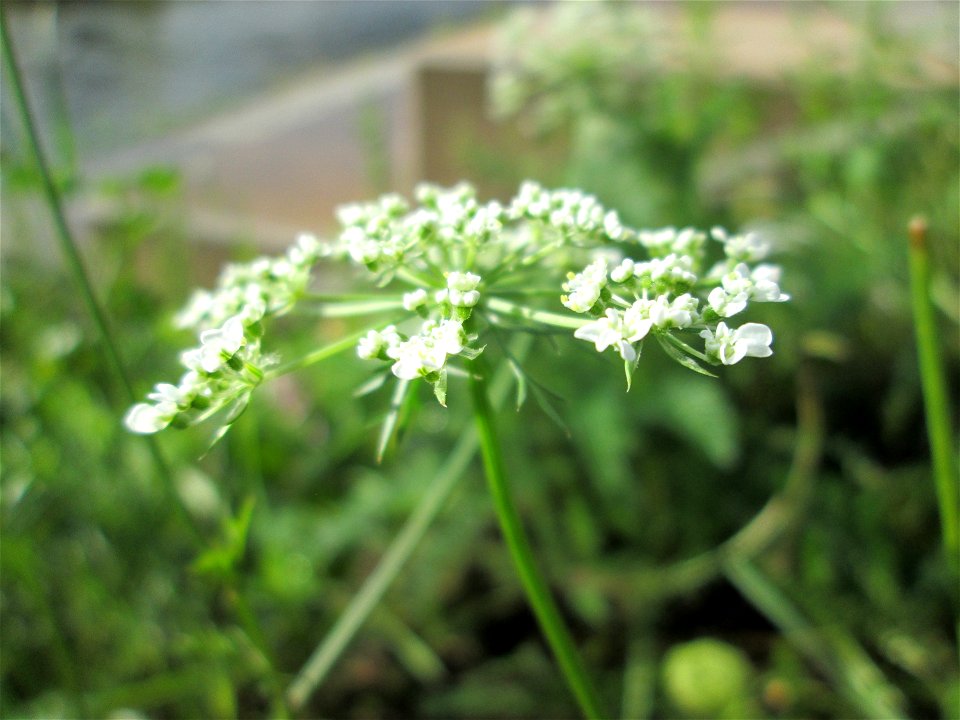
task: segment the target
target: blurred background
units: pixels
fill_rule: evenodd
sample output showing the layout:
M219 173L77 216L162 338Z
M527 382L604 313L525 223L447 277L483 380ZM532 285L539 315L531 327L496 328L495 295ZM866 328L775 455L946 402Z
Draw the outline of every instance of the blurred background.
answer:
M485 198L509 199L523 178L590 191L636 227L687 226L760 229L773 241L792 302L752 313L777 333L772 361L731 367L718 381L686 373L655 352L644 355L630 393L604 360L565 343L537 345L526 370L553 400L502 409L499 426L521 512L607 708L621 717L958 717L958 578L943 548L910 308L906 226L917 213L927 218L932 300L955 429L960 364L959 6L952 2L779 3L197 2L6 2L2 11L69 222L138 396L175 371L177 351L192 341L169 323L194 286L210 286L222 262L282 251L301 230L330 236L336 206L393 190L408 195L417 181L472 182ZM120 423L129 401L61 252L5 64L2 91L2 244L0 443L0 713L5 717L278 717L286 689L345 610L426 492L470 419L464 389L452 383L448 411L425 394L412 404L408 431L382 464L375 463L377 435L390 393L354 397L369 373L350 353L270 384L212 452L202 429L160 436L165 465ZM577 713L524 601L499 536L478 463L474 461L381 603L292 715L299 717L574 717ZM318 346L354 329L342 321L290 318L284 356Z

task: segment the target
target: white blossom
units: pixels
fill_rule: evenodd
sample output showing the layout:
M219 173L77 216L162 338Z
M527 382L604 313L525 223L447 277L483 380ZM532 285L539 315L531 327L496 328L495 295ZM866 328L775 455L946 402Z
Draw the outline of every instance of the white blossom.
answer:
M779 266L768 264L762 264L755 267L751 273L753 284L751 299L761 302L783 302L790 300L790 295L784 293L780 290L779 283L781 272Z
M382 353L388 353L390 348L398 346L402 341L395 327L391 325L381 331L371 330L359 340L357 347L357 354L362 359L375 359Z
M449 273L447 277L447 286L448 294L447 298L452 305L459 307L474 307L480 299L480 293L476 289L481 279L479 275L454 271Z
M726 230L720 227L713 227L710 232L710 236L724 244L724 252L731 260L749 262L756 262L765 258L769 252L769 244L755 232L749 232L738 235L729 235Z
M649 316L655 326L662 329L669 328L686 328L692 324L697 316L698 300L688 293L684 293L671 301L663 295L657 297L649 307Z
M591 263L580 273L574 275L573 273L568 274L568 280L562 288L570 294L561 296L562 304L575 312L582 313L589 311L596 303L606 283L607 264L605 259L601 258Z
M602 352L612 346L625 360L632 361L636 359L637 354L633 344L646 336L654 323L645 313L646 307L641 300L630 308L623 312L608 307L603 316L578 328L574 333L574 337L593 342L598 352Z
M417 288L416 290L403 294L402 302L404 309L411 312L415 310L426 303L427 299L427 293L425 289L421 288Z
M178 407L175 403L167 402L161 402L156 404L140 403L134 405L129 409L124 418L124 424L131 431L138 434L150 434L158 432L169 425L178 412Z
M773 354L770 348L773 338L770 328L765 325L756 323L748 323L736 329L729 329L722 320L717 326L715 332L708 328L701 331L700 335L705 341L706 352L709 357L725 365L735 364L745 357L767 357Z

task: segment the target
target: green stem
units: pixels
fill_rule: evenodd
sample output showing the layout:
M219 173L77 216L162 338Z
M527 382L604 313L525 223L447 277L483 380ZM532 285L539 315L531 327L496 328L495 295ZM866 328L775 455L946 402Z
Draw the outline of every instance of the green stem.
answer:
M289 687L287 693L288 706L295 711L299 711L326 676L412 555L417 546L472 459L478 447L477 433L471 429L463 433L446 461L431 482L420 502L373 571L368 577L347 608L317 647ZM497 375L492 384L493 403L500 404L505 397L512 375L504 368ZM514 351L518 356L525 355L530 346L530 337L521 336Z
M327 635L322 640L287 690L287 703L294 712L301 710L313 692L322 682L411 556L457 482L472 459L477 447L477 439L474 433L464 433L445 463L432 482L424 497L371 574Z
M274 368L264 374L264 381L275 377L299 370L322 361L352 347L362 337L369 331L368 327L309 353L302 357Z
M505 540L528 600L566 679L586 718L595 719L603 717L597 699L569 633L544 579L537 568L530 545L511 497L503 464L501 450L495 430L493 413L487 394L486 380L479 362L475 362L470 384L473 402L475 422L489 488Z
M587 323L588 319L546 311L537 310L521 305L512 302L499 297L492 297L484 300L486 307L490 312L538 322L557 327L575 329L579 328Z
M25 91L14 48L9 35L4 5L0 3L0 37L4 62L7 68L15 103L20 114L29 149L41 179L44 197L55 226L55 234L69 269L79 289L87 310L93 321L109 362L121 384L126 402L132 404L137 400L131 382L106 316L96 296L77 244L66 220L61 196L53 181L48 162L39 141L35 121ZM151 435L147 441L154 464L177 513L196 541L202 543L202 535L174 486L172 474L156 440Z
M249 604L244 594L240 591L238 578L233 577L226 586L228 596L241 627L268 667L267 680L269 684L272 703L271 716L280 720L289 718L280 676L276 669L278 665L271 651L258 619Z
M389 310L396 310L403 307L402 299L382 299L347 302L324 303L314 307L298 308L299 312L309 313L316 316L327 318L351 317L374 314Z
M44 197L54 223L57 239L70 271L78 285L84 304L95 324L108 358L122 384L128 399L132 402L135 397L130 380L109 327L106 316L97 300L80 252L67 223L60 194L53 181L48 162L37 135L35 120L26 96L22 78L7 28L6 13L0 4L0 37L2 37L3 57L8 70L14 102L21 116L29 151L32 155L40 177Z
M960 502L958 498L957 469L952 438L950 415L943 371L940 359L936 326L930 295L929 260L926 241L927 225L923 218L915 218L909 225L909 258L910 280L916 342L933 471L941 519L943 546L950 561L956 568L960 560Z
M77 284L87 310L93 321L109 362L120 381L127 403L137 401L133 387L107 319L107 315L97 299L77 243L66 220L61 196L54 182L36 130L36 124L25 91L14 48L10 39L4 5L0 3L0 43L15 102L20 114L29 148L41 179L43 194L55 226L56 236L69 269ZM175 486L173 474L155 438L149 437L147 441L154 464L176 511L198 545L203 545L203 536ZM271 674L276 675L275 666L271 666ZM81 714L86 714L80 705Z

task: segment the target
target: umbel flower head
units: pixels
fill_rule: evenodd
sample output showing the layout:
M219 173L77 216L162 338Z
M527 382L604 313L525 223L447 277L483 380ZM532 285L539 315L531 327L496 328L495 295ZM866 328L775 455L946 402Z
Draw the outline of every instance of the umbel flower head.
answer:
M220 276L217 287L212 291L198 290L174 320L179 327L195 329L198 345L181 353L180 360L186 370L177 384L158 383L144 402L133 405L126 414L124 422L131 431L144 434L154 433L170 425L184 426L196 423L225 408L230 407L234 416L244 408L252 391L264 378L264 370L273 360L261 354L262 322L268 318L288 312L306 289L312 267L324 250L315 237L303 234L283 257L277 258L260 258L250 263L228 265Z
M400 381L425 380L445 405L448 373L455 361L473 359L483 351L485 336L533 326L564 331L622 359L629 380L645 340L654 336L670 356L686 367L705 373L704 365L731 365L749 357L769 357L773 334L767 326L752 322L734 326L732 318L746 312L751 302L783 302L790 298L780 290L780 268L765 261L769 248L755 233L731 234L718 227L706 232L691 228L633 229L592 196L575 189L550 190L526 181L508 204L480 201L467 183L446 189L424 184L416 190L415 205L392 193L372 203L348 205L337 210L342 230L329 244L304 234L284 257L228 266L214 291L198 291L177 318L179 325L196 330L199 343L180 357L186 372L177 385L162 383L126 415L127 427L136 432L155 432L169 425L188 425L224 407L244 404L269 363L261 353L263 322L294 309L306 296L312 267L320 257L354 263L370 278L377 294L365 304L321 296L308 296L328 314L389 314L363 334L355 348L360 359L381 363Z

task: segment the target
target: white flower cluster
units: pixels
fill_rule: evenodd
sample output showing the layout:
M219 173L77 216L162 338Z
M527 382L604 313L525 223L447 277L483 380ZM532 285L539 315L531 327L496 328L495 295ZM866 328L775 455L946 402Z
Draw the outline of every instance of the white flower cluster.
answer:
M596 317L575 331L575 337L592 342L599 352L612 347L626 362L634 362L638 355L637 344L653 330L665 334L672 330L698 329L705 342L705 354L696 354L709 363L731 365L747 356L764 357L771 355L772 332L765 326L752 322L732 330L719 318L728 318L745 310L749 302L781 302L790 299L779 287L780 268L763 263L752 268L747 263L765 258L769 248L756 234L730 235L720 228L714 228L709 235L722 244L725 259L702 273L708 251L705 233L690 229L665 228L660 230L631 232L636 244L646 250L651 259L642 262L626 256L609 272L606 258L601 257L590 263L579 274L569 273L561 301L568 309ZM693 350L685 344L679 343L687 353Z
M187 304L173 319L179 328L201 330L220 327L231 317L238 315L278 315L288 310L306 289L312 268L318 259L328 253L327 249L312 235L304 233L300 235L284 256L276 258L262 257L247 263L228 264L222 272L213 291L196 289Z
M401 334L393 324L382 330L371 330L358 342L357 355L363 359L391 362L391 372L403 381L422 378L433 384L440 403L445 404L446 368L448 356L474 357L481 351L468 346L475 337L468 335L463 325L480 299L479 287L481 276L468 272L453 271L446 274L446 286L433 293L431 303L429 292L421 287L404 294L402 300L404 309L425 318L416 333L410 336Z
M233 264L226 267L213 291L198 290L174 320L179 327L197 329L199 344L181 354L181 363L186 369L178 384L158 383L147 397L148 402L135 404L125 415L125 424L131 431L144 434L155 433L170 425L189 425L246 397L263 380L263 370L271 361L261 355L260 339L263 332L262 322L266 317L287 312L306 289L311 269L324 250L314 236L300 235L295 244L281 258L260 258L246 264Z
M407 337L394 326L368 334L357 349L361 357L391 362L394 375L405 379L424 378L435 383L443 380L448 357L477 353L464 326L481 300L481 274L486 280L482 293L497 303L498 281L520 288L531 285L557 265L592 252L592 260L579 272L568 272L560 300L565 308L591 317L574 331L575 337L592 342L599 352L612 347L628 364L637 361L639 342L652 333L670 341L685 354L713 364L732 364L747 356L761 357L770 354L771 333L763 326L748 324L733 330L721 321L743 312L750 301L777 302L789 299L779 288L779 267L767 264L752 265L766 256L766 244L754 233L736 235L715 227L709 234L692 228L637 230L624 226L616 212L605 208L596 198L578 190L548 190L533 182L525 182L505 209L498 203L480 204L471 186L461 184L447 191L427 184L416 191L420 206L414 209L392 194L375 203L345 207L338 213L345 226L339 238L338 252L373 271L384 285L397 278L416 287L402 296L403 309L419 315L420 328ZM703 354L680 340L674 331L697 331L706 343ZM724 259L709 266L710 238L720 245ZM635 258L633 250L642 250L645 257Z
M420 205L413 213L404 199L396 195L387 195L374 203L345 205L337 210L337 217L343 227L337 246L339 252L388 280L397 268L418 264L426 269L440 261L450 259L451 251L456 247L474 246L484 242L501 229L504 218L503 208L496 202L480 204L472 187L464 183L446 191L432 185L425 184L418 187L416 195Z
M221 327L201 331L199 346L181 353L181 363L186 369L178 384L158 383L147 397L148 402L136 404L129 409L124 420L128 429L136 433L145 434L155 433L172 424L184 426L194 423L246 396L263 380L263 368L269 363L260 353L260 317L246 310L242 314L231 317Z
M337 210L343 227L333 253L368 268L383 286L395 280L415 286L401 296L402 308L418 316L419 328L409 336L401 334L396 327L371 332L357 347L360 357L392 362L392 372L402 379L424 378L436 385L445 383L446 359L457 354L468 358L480 352L463 326L481 300L481 279L532 279L549 261L555 264L563 249L588 247L633 237L614 211L606 211L596 198L577 190L547 190L533 182L525 182L507 208L496 202L480 203L472 186L462 184L447 190L428 184L416 188L417 208L411 208L402 198L390 194L373 203L349 205ZM598 299L588 276L579 281L571 279L570 308L588 310ZM605 267L596 271L605 277Z
M626 240L629 232L621 223L616 211L608 211L593 196L578 190L564 189L549 191L534 182L528 181L522 184L517 195L510 206L510 219L521 219L538 220L546 226L559 231L571 240Z
M261 355L262 320L288 311L305 295L312 267L321 256L348 259L368 270L386 295L394 285L404 285L397 295L358 301L346 298L311 296L311 300L340 306L341 315L402 310L410 316L364 334L357 346L358 357L387 363L393 375L404 381L425 379L444 405L451 358L473 359L485 349L477 343L485 326L517 324L573 329L573 337L593 343L599 353L611 348L625 361L629 374L645 338L655 336L671 356L686 367L703 371L697 361L726 365L771 354L772 332L756 322L729 328L727 320L745 310L750 302L781 302L790 298L779 289L780 268L763 262L768 248L757 234L731 235L716 227L709 234L691 229L636 230L622 224L616 212L604 208L595 197L576 190L548 190L526 181L510 204L480 203L473 188L464 183L448 190L425 184L417 190L418 207L393 194L373 203L350 205L337 211L344 228L335 242L324 246L311 235L302 235L284 257L228 266L214 291L198 291L177 318L180 326L196 328L200 344L180 355L186 371L177 385L162 383L127 413L126 424L133 432L152 433L170 425L190 425L226 407L240 408L263 378L267 359ZM582 267L561 282L560 305L583 317L555 312L560 306L544 306L537 297L554 297L556 278L569 267ZM680 339L684 331L703 340L703 353ZM710 265L709 256L718 242L720 260Z

